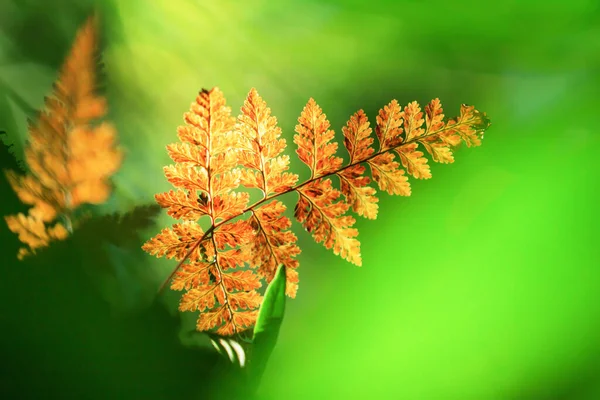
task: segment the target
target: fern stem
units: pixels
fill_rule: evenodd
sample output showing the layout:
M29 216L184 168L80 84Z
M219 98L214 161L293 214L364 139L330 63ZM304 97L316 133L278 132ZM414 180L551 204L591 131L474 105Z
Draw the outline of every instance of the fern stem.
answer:
M266 202L288 193L298 190L314 181L338 174L347 169L368 161L380 155L414 143L422 140L428 137L438 135L442 132L452 129L457 130L462 125L470 125L470 120L447 127L447 125L440 129L431 133L411 139L389 148L375 152L367 158L358 161L352 162L345 166L337 170L318 176L314 176L302 183L294 186L282 192L273 194L257 201L244 209L241 213L223 220L218 223L212 225L196 243L192 247L184 257L177 265L161 285L158 291L159 296L166 286L183 264L206 237L207 235L211 233L220 226L248 212L253 210Z
M218 281L217 285L221 286L222 290L223 290L224 302L223 306L226 307L229 314L229 319L232 323L233 327L233 334L238 333L238 327L235 323L233 319L233 311L230 304L229 299L228 292L223 282L223 272L217 260L216 254L217 252L217 246L213 235L211 235L211 240L215 249L215 262L214 266L215 266L218 272L218 277L219 283Z

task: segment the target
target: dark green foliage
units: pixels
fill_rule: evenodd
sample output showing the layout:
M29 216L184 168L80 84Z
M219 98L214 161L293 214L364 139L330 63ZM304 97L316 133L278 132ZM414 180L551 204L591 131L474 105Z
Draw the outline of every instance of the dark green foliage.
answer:
M122 266L115 265L114 250L134 254L139 251L141 241L138 232L151 224L158 211L155 206L140 206L128 213L91 218L80 225L68 239L57 242L20 262L15 256L18 245L16 239L3 247L4 261L0 268L0 291L2 298L0 309L0 322L3 337L0 343L0 352L3 356L0 373L0 399L174 399L178 398L223 399L247 398L232 393L239 388L230 380L227 385L213 384L229 374L232 365L211 348L187 348L181 344L177 334L180 324L179 318L171 316L158 301L144 308L137 307L134 313L115 313L115 306L120 302L107 298L104 285L121 283L124 288L120 295L127 294L129 282L124 284L115 278ZM2 179L3 210L15 210L19 201L6 202L13 193ZM136 272L144 269L143 257L135 258L139 264L125 264L126 272L135 280ZM15 236L2 224L2 239Z

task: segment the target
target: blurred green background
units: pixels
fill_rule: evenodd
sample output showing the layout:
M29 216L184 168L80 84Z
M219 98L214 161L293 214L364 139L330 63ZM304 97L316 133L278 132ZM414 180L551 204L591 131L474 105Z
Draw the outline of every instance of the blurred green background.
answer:
M448 116L455 116L463 102L489 114L492 124L480 148L457 150L455 165L433 165L431 181L411 181L414 193L409 199L381 194L379 220L358 220L364 265L359 269L333 255L295 225L301 243L300 287L297 299L289 302L285 321L259 393L261 399L600 399L600 252L597 240L600 193L598 111L600 104L600 4L596 1L407 1L125 0L85 1L1 0L0 5L0 128L7 131L19 157L26 135L26 117L42 104L77 29L96 5L100 10L104 38L105 88L127 160L114 179L116 190L110 202L100 208L102 212L113 212L152 202L154 193L170 189L162 174L162 166L170 163L164 145L176 141L176 128L200 88L221 87L236 115L250 87L256 87L280 121L293 161L292 170L308 173L295 156L292 139L296 119L309 97L315 97L341 138L340 129L351 114L362 107L373 122L378 109L394 98L404 104L415 99L423 104L439 96ZM174 262L144 257L156 285L168 274ZM162 213L156 227L148 231L147 238L173 221Z

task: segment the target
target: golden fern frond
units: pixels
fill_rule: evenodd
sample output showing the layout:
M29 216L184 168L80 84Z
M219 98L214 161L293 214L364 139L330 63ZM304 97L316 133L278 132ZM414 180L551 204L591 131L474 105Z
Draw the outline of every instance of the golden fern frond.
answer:
M114 145L116 134L115 129L107 122L91 125L107 113L106 99L96 94L98 61L97 52L97 19L91 16L77 33L71 49L60 71L51 96L45 99L44 107L36 121L29 123L29 139L25 151L25 161L31 173L21 177L12 171L5 171L8 181L22 202L32 206L27 217L23 215L5 217L10 229L19 235L21 241L29 246L29 250L21 249L19 258L40 247L46 247L51 240L64 239L72 228L72 215L74 210L83 203L98 204L106 201L112 190L107 179L119 169L123 155ZM59 217L63 219L66 230L59 221L54 229L45 226ZM39 237L41 241L30 241L31 235Z
M347 166L336 154L338 147L326 116L312 97L301 113L294 138L297 156L310 168L311 178L298 184L298 175L288 172L289 157L282 154L286 146L276 119L255 89L250 90L235 124L220 90L202 90L185 119L188 124L178 130L181 142L166 147L176 165L165 167L166 178L180 190L157 195L156 200L172 216L183 221L164 230L145 244L143 249L153 255L177 259L179 263L167 280L173 278L171 288L186 291L179 304L182 311L201 311L196 328L200 331L215 331L223 336L238 333L254 324L261 297L258 291L262 279L270 282L278 265L283 263L286 271L288 296L295 298L299 281L297 272L299 248L289 220L285 215L286 207L277 197L292 192L299 194L294 212L295 218L314 238L336 254L357 265L362 264L354 217L348 214L349 209L366 218L375 219L378 212L376 189L370 185L372 179L380 189L392 194L408 196L411 192L408 175L421 179L431 179L431 171L420 145L436 162L449 163L454 161L451 148L463 141L470 147L480 145L482 132L489 127L489 119L471 106L462 105L458 117L445 122L441 103L435 98L425 108L425 116L417 102L411 102L403 109L395 99L380 110L376 118L375 136L363 109L353 114L343 128L344 144L350 155ZM260 190L261 198L249 206L247 193L232 191L240 185ZM203 215L210 219L210 227L204 232L196 222ZM334 175L339 180L339 190L332 180ZM377 137L378 149L373 146Z

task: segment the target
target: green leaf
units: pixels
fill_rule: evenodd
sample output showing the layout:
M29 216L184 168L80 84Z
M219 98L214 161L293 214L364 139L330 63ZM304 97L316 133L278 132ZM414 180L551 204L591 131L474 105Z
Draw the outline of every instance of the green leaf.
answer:
M282 323L285 310L286 273L284 265L280 265L273 279L267 288L254 329L253 338L252 354L248 364L248 370L251 387L257 388L266 367L269 358L276 344L280 328Z

